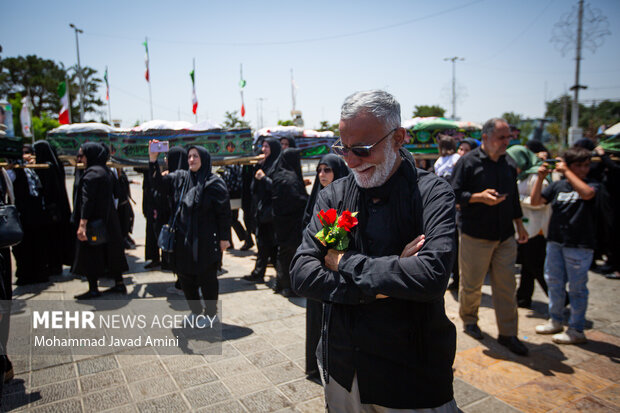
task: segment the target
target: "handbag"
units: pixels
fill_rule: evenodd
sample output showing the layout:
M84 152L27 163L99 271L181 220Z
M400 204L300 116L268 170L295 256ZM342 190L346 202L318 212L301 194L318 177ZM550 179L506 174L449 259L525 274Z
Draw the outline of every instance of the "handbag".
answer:
M95 246L104 244L108 242L106 223L103 219L97 219L87 222L86 230L87 244Z
M175 233L175 225L176 219L179 213L185 190L185 183L175 212L168 224L164 224L161 229L158 238L158 246L163 252L170 253L174 253Z
M14 246L21 242L23 238L23 231L19 217L19 214L15 205L0 205L0 248L5 248Z

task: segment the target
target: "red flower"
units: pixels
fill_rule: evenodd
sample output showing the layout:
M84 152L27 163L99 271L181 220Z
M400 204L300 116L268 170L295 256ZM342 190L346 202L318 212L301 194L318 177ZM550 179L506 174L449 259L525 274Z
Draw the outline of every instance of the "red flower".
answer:
M317 216L318 216L320 220L323 225L330 225L334 223L336 221L337 217L337 212L334 208L330 209L326 212L322 209Z
M351 228L358 224L358 221L356 217L352 216L351 212L347 210L342 213L338 220L337 226L345 229L346 231L350 232Z

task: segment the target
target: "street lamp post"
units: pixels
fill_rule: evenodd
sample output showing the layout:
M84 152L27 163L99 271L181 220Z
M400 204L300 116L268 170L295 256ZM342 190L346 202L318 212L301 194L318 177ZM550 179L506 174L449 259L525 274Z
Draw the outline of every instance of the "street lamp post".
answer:
M80 122L84 122L84 96L83 79L80 62L79 47L78 33L83 33L83 30L79 29L72 23L68 25L75 30L75 34L76 42L77 60L78 76L79 80L80 96L80 106L79 104L80 112Z
M454 57L445 58L442 60L447 61L451 61L452 63L452 119L457 120L456 117L456 99L455 72L455 65L456 61L462 61L466 59L459 57Z

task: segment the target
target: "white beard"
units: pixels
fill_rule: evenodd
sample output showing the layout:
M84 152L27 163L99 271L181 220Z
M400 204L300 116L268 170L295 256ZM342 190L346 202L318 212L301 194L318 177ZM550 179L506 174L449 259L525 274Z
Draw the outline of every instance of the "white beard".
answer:
M384 151L385 159L383 163L377 164L365 163L357 167L352 169L353 174L356 181L357 185L363 188L371 188L383 185L387 180L396 162L398 155L393 149L393 140L390 136L385 144ZM358 172L364 170L371 166L375 166L374 172L369 176L363 176Z

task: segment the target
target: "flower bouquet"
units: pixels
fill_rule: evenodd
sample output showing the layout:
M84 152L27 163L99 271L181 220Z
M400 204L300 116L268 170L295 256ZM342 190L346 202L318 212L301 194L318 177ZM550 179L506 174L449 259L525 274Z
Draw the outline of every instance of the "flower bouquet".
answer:
M321 210L317 215L323 227L315 236L324 246L339 251L344 251L348 248L349 242L348 232L359 223L356 217L357 212L352 213L346 209L339 217L336 210L332 208L327 211Z

